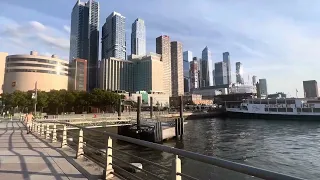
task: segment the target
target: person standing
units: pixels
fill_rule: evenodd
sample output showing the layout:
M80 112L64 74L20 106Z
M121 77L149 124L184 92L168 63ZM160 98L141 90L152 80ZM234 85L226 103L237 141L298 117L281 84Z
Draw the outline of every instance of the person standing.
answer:
M32 122L34 118L34 115L33 117L32 112L29 112L25 117L25 121L24 121L27 127L27 134L31 133Z

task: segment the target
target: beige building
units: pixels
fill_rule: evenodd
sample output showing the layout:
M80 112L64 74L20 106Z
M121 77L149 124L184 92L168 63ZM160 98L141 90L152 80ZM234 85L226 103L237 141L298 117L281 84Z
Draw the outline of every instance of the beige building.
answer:
M0 84L1 86L0 93L3 93L3 86L4 80L5 68L6 58L8 55L8 53L2 52L0 52Z
M162 58L163 66L163 83L164 93L168 94L170 97L172 94L171 73L171 50L170 37L166 35L164 35L157 38L156 39L156 52L157 54L161 54Z
M163 63L161 60L161 55L153 53L148 54L150 55L142 56L137 56L133 57L132 61L133 63L134 79L133 84L133 91L154 91L163 92Z
M72 60L69 65L69 79L68 90L88 91L87 90L87 60L78 58L76 58Z
M173 41L175 42L171 42L171 73L172 91L172 96L179 96L184 94L184 88L183 69L183 53L182 44L181 42Z
M6 61L3 89L3 93L11 93L17 90L22 91L27 91L35 89L35 84L37 81L37 89L44 91L67 89L68 85L68 62L64 60L58 59L58 57L54 55L50 57L40 56L37 52L31 51L30 55L13 55L7 56Z

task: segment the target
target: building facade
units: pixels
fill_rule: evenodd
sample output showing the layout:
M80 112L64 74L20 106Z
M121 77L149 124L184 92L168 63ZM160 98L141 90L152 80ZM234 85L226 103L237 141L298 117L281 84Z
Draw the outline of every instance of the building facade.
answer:
M6 61L5 73L4 77L3 90L4 93L11 93L17 90L21 91L25 91L34 90L35 86L35 83L37 83L37 89L43 91L58 90L63 89L68 90L68 73L69 65L68 61L62 60L57 57L58 56L52 55L51 57L39 56L37 52L31 51L30 55L11 55L7 56Z
M125 17L120 14L121 13L113 12L107 18L105 23L102 28L102 37L101 42L102 46L101 51L101 58L104 59L108 59L112 57L125 60L126 58L126 44L125 23Z
M243 67L241 62L236 62L236 83L240 84L244 84L243 73Z
M202 76L201 83L202 81L202 87L211 86L213 85L213 75L212 77L213 65L212 56L211 52L208 47L205 47L202 52L201 72Z
M98 84L97 77L98 62L99 44L99 15L100 11L98 2L90 0L86 3L78 1L73 8L71 15L70 45L70 49L69 62L76 58L86 59L88 62L88 66L87 70L88 78L87 88L90 90L97 87L97 82Z
M163 83L164 93L169 95L170 96L172 95L171 70L171 48L170 37L166 35L164 35L156 38L156 53L161 55L163 64Z
M216 87L218 85L224 85L228 84L227 75L228 77L227 70L227 65L226 63L222 61L222 62L215 63L215 83Z
M163 92L163 63L161 60L161 55L153 53L149 53L151 54L144 56L136 57L132 59L133 65L134 78L133 83L133 90L134 92L139 91L144 91L151 92L149 91L159 92Z
M307 81L303 81L304 95L307 98L312 98L317 97L319 96L318 91L317 81L315 80L311 80Z
M75 59L69 63L69 78L68 90L71 90L87 91L87 60L78 58Z
M131 54L142 55L140 56L146 55L146 29L145 25L144 20L138 18L135 21L132 25L131 42Z
M255 85L256 85L257 81L257 76L252 76L252 84Z
M6 59L8 55L8 53L2 52L0 52L0 84L1 86L0 93L3 93L3 87L4 81L5 69Z
M190 63L190 72L189 70L190 76L190 90L192 90L198 88L199 88L199 62L197 58L195 56L192 61Z
M259 79L259 91L258 91L261 97L267 97L268 93L267 88L267 83L266 79Z
M184 87L183 68L183 52L182 43L180 42L175 41L171 42L171 74L172 92L172 96L179 96L184 94Z
M116 58L111 57L107 59L103 59L100 63L100 82L99 84L101 89L114 91L119 90L127 91L128 92L132 92L133 90L133 62Z
M184 52L183 53L183 69L184 85L184 92L189 92L190 90L190 62L192 61L193 55L192 57L192 52L190 51L186 51Z
M225 62L227 66L227 84L231 84L232 83L231 76L231 70L230 57L230 53L228 52L224 52L223 55L223 62Z

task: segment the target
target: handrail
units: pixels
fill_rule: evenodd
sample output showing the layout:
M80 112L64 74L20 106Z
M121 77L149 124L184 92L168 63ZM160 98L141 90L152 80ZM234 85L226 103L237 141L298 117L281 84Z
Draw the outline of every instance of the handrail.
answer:
M299 178L272 171L259 168L251 166L230 161L219 158L195 153L184 150L158 144L128 137L112 133L106 132L102 132L97 130L84 127L64 122L50 121L35 121L41 123L57 123L71 126L97 133L101 133L108 137L108 136L119 140L142 146L161 151L181 156L201 162L205 163L230 170L231 170L256 177L264 179L281 180L303 180Z

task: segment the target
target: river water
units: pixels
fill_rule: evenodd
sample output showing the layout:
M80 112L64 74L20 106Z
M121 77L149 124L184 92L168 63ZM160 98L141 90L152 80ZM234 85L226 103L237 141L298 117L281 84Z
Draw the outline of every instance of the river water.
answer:
M165 145L183 149L194 152L210 156L213 156L257 167L307 179L320 179L320 122L312 121L251 120L235 119L218 119L188 120L185 126L185 133L182 141L171 140L163 143ZM188 159L182 158L182 168L184 173L195 176L201 179L254 179L254 178L227 170L204 164ZM169 167L174 156L170 154L156 151L146 148L140 147L116 141L115 147L130 153ZM157 168L143 164L144 168L152 171L165 177L169 174ZM130 162L140 162L137 160L123 156L123 159Z

